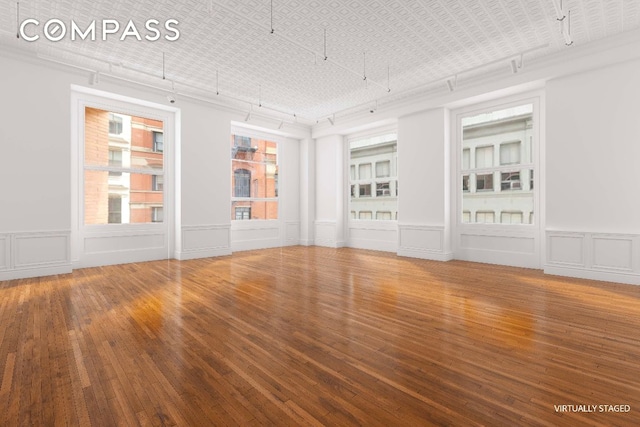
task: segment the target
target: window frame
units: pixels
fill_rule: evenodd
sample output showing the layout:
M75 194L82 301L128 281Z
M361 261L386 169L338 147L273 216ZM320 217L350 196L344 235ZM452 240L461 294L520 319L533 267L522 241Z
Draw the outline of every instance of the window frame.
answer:
M541 198L538 181L541 167L540 160L540 155L542 148L541 134L540 130L542 126L541 95L534 93L498 100L490 101L467 108L463 108L456 115L453 132L455 143L450 146L455 150L452 157L455 161L452 170L454 186L452 186L452 200L456 200L452 210L453 222L458 230L470 230L485 228L498 229L506 231L511 230L529 230L535 232L540 229L541 224L536 222L532 223L512 224L464 222L463 198L474 190L478 193L485 194L492 190L477 190L476 175L493 174L493 191L497 194L503 193L511 194L530 191L533 199L533 212L540 212ZM531 134L533 146L522 141L508 138L494 144L493 166L489 168L477 168L469 166L468 170L463 168L464 150L469 148L464 146L462 120L468 117L473 117L483 113L498 111L514 107L522 106L532 104L532 125ZM514 164L501 164L501 146L520 141L520 163ZM520 173L521 190L502 190L502 173ZM463 181L465 176L469 176L468 192L463 190ZM530 151L530 161L524 161L525 149ZM500 209L495 214L495 222L500 220ZM527 178L531 182L527 184L528 189L524 191L524 182ZM529 171L529 178L522 176L523 171ZM474 150L470 150L469 158L475 157ZM479 149L487 144L477 144ZM470 215L475 219L475 210ZM523 214L523 221L527 219L527 215ZM534 215L536 219L541 215Z
M242 162L247 164L246 170L251 173L249 181L249 197L236 196L235 191L235 173L231 172L232 180L230 191L231 222L236 224L276 221L281 221L281 209L282 205L281 192L281 169L280 171L282 145L284 140L276 135L254 131L240 126L232 125L231 131L232 143L230 150L230 165L232 172L234 161ZM250 152L255 152L250 143L253 139L257 139L267 141L275 144L275 152L274 197L256 197L255 185L254 181L258 179L251 170L251 164L270 164L266 162L261 163L248 160L243 160L235 159L234 153L237 151ZM235 206L236 202L242 202L277 203L277 218L266 219L264 218L253 218L254 210L251 208L250 219L236 219L236 213L235 208L244 206Z
M345 218L349 223L351 227L371 226L380 227L388 227L383 224L396 224L398 213L398 189L399 185L398 168L398 133L396 127L380 128L373 132L351 135L346 139L345 150L346 186L345 195L347 208ZM377 144L395 143L395 147L388 158L376 158L376 156L385 155L384 152L361 157L352 157L352 143L368 140L376 140L377 137L378 141L373 143L374 149ZM391 219L379 219L378 211L385 213L391 213ZM382 201L390 203L396 202L395 206L381 205L377 207L376 202ZM365 178L361 177L361 169L367 170L369 176ZM370 214L371 218L361 218ZM367 146L354 148L357 150ZM363 204L359 208L356 203Z

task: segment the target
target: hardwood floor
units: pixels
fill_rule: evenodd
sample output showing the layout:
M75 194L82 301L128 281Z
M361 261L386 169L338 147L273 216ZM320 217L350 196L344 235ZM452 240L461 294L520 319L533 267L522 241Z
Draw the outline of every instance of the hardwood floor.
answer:
M207 426L212 425L400 425L511 426L640 425L640 287L546 276L539 271L461 262L439 263L362 250L294 247L238 253L228 257L181 262L172 260L79 270L70 275L0 282L0 426L105 425Z

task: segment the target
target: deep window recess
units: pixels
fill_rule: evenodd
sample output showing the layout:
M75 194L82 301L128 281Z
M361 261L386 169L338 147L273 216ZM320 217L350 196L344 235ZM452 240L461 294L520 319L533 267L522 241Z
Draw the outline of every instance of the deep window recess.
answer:
M277 143L272 141L239 135L231 135L232 195L231 220L252 220L261 219L273 220L278 219L278 168Z
M461 158L459 174L462 205L458 208L461 223L533 224L534 198L533 180L535 165L532 157L534 141L533 120L533 104L524 104L513 107L486 111L462 119L462 137Z
M121 114L94 108L85 107L84 171L84 225L91 225L163 222L162 208L164 201L164 154L155 150L158 135L163 135L163 121Z

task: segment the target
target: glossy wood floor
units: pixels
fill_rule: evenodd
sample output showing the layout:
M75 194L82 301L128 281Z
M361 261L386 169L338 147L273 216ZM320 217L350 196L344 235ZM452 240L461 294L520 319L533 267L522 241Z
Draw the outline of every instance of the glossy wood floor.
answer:
M544 276L542 272L461 262L438 263L361 250L295 247L239 253L229 257L182 262L164 261L79 270L70 275L0 283L0 425L56 426L163 425L194 426L227 425L400 425L511 426L640 425L640 287ZM598 405L623 405L624 412L603 412L618 408ZM597 405L568 407L558 405Z

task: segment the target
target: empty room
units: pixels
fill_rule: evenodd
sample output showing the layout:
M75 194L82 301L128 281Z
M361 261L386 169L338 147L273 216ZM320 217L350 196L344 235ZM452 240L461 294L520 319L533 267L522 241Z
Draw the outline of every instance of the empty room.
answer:
M0 4L0 426L221 426L225 425L510 426L640 426L640 2L636 0L372 0L140 0L20 0Z

